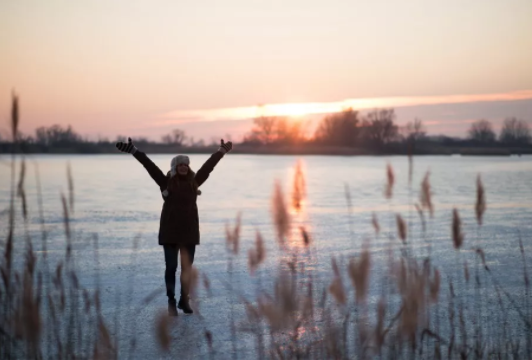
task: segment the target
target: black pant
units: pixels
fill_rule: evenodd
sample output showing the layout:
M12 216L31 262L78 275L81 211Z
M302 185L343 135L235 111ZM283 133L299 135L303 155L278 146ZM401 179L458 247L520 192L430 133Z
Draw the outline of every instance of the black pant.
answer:
M181 287L181 299L188 299L190 288L190 269L194 260L195 249L196 245L163 245L166 266L165 275L165 281L168 299L175 299L175 290L176 274L178 263L178 253L181 252L181 273L180 277Z

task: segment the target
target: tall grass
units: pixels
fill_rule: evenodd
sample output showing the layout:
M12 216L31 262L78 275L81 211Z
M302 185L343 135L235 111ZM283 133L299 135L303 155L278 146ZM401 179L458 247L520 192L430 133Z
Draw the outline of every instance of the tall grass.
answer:
M517 298L505 289L488 264L481 240L483 217L487 207L484 185L478 176L475 206L478 228L473 252L475 259L473 266L463 254L465 243L460 214L455 208L450 215L448 248L457 253L452 268L436 268L431 253L432 243L427 231L428 219L435 215L428 172L421 183L419 203L414 204L422 229L419 235L428 246L427 254L421 254L413 245L417 237L401 214L396 214L387 229L373 213L371 221L377 239L387 232L392 234L389 242L387 268L375 271L371 239L364 241L362 247L343 257L331 258L331 279L325 279L307 264L317 260L319 239L314 238L306 226L297 219L305 204L306 192L304 174L297 163L290 202L279 182L275 183L271 200L271 210L279 256L277 272L267 282L258 271L267 257L264 237L257 231L253 247L247 251L248 272L257 280L253 299L242 297L234 286L234 260L246 253L239 251L242 222L239 214L234 226L226 226L232 347L234 358L240 357L239 334L248 333L255 337L255 354L258 359L334 359L495 358L532 358L530 284L526 252L519 238L519 250L523 266L523 298ZM8 207L1 217L7 217L6 235L0 242L0 359L99 359L130 358L135 356L135 337L127 353L120 353L115 331L109 329L117 324L117 317L104 317L102 310L99 285L91 289L83 287L72 248L74 239L71 218L74 211L74 182L69 168L67 169L68 193L61 196L63 224L66 242L64 256L55 263L47 256L48 248L39 178L37 173L40 240L31 237L28 230L29 212L25 191L26 159L11 156L11 188ZM164 312L154 316L154 334L163 352L172 352L169 318ZM190 274L194 295L197 287L202 286L209 292L211 286L209 278L194 267ZM11 121L13 141L17 142L19 119L18 98L13 95ZM393 199L395 180L393 168L387 165L384 198ZM212 332L207 328L203 336L211 358L217 358ZM245 318L236 316L233 304L245 304ZM369 284L379 284L378 298L370 297ZM499 320L511 317L518 320L510 328ZM351 215L351 196L346 185L346 201ZM495 313L490 299L486 291L496 295ZM160 293L155 292L144 299L144 306ZM94 254L98 256L98 240L94 238ZM355 227L350 216L350 233L352 237ZM459 292L474 292L473 297ZM474 265L474 278L469 274ZM20 206L21 216L15 215Z

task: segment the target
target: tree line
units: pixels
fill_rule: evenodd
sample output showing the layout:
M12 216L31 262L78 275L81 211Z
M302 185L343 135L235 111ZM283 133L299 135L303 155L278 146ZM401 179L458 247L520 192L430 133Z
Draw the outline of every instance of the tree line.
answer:
M254 120L253 128L245 136L243 142L247 144L268 145L312 143L317 144L350 147L382 148L388 144L405 142L412 144L445 138L453 139L445 136L428 137L423 121L417 118L403 126L396 125L396 117L394 109L378 109L371 111L364 115L352 109L348 109L341 112L325 116L319 123L313 134L309 135L303 122L283 117L260 117ZM462 141L483 146L495 145L522 146L531 145L531 135L528 123L523 120L512 117L504 120L503 125L498 136L493 129L492 123L484 119L478 120L471 124L467 133L468 137ZM461 139L454 138L455 142Z
M394 109L373 109L365 114L352 109L347 109L341 112L327 115L321 119L314 131L310 132L309 122L288 117L259 117L254 119L252 127L244 136L241 144L250 147L272 147L299 145L313 145L368 149L372 151L379 151L407 144L412 148L437 144L442 145L460 145L484 147L527 147L531 145L530 127L526 121L513 117L505 119L499 134L495 133L492 123L483 119L473 122L468 129L466 140L442 135L429 137L422 120L415 119L400 127L396 122L396 115ZM20 144L33 145L36 151L54 148L63 148L81 152L92 152L96 148L112 149L115 142L125 140L126 136L118 136L113 141L103 137L92 141L75 132L71 126L52 125L37 128L33 136L19 133L17 137ZM212 138L209 143L189 137L180 129L175 129L161 137L159 142L140 137L135 139L136 144L143 145L149 144L164 147L190 147L199 148L218 144L219 139ZM10 141L6 136L0 136L0 144L6 144Z

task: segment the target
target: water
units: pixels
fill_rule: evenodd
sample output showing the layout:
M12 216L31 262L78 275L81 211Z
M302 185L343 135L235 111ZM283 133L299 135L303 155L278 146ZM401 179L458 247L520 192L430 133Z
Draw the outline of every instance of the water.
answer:
M348 257L359 253L364 240L370 241L373 259L370 301L376 302L382 276L386 275L387 250L390 243L398 245L395 217L399 213L408 224L409 248L414 257L429 256L445 275L458 277L462 270L455 265L468 261L472 267L475 260L471 248L479 245L485 250L487 263L509 292L522 300L523 288L522 263L518 240L522 238L529 263L532 249L532 157L460 157L428 156L414 158L412 182L409 187L409 163L407 157L275 156L229 154L222 159L201 189L203 193L198 199L201 243L196 252L195 265L210 281L210 293L201 289L198 295L202 317L179 317L180 326L173 329L174 349L179 348L179 340L186 336L195 339L188 349L197 357L207 352L202 335L205 329L211 330L219 357L231 357L231 339L228 322L231 303L236 316L243 315L243 306L228 289L228 281L231 276L234 293L253 301L260 281L262 287L272 283L280 260L287 257L278 247L270 210L275 180L280 182L290 206L296 163L300 161L306 184L306 195L300 212L290 208L296 230L302 225L311 234L313 255L299 258L324 287L332 277L331 257L336 257L344 267ZM105 314L113 315L118 307L127 323L134 312L136 333L144 344L138 356L159 354L152 330L155 311L166 305L163 286L164 261L162 248L156 243L162 199L158 188L143 167L130 155L32 155L27 157L25 187L29 210L29 231L37 250L41 249L36 174L38 167L49 258L58 259L64 255L65 241L61 193L68 197L67 167L69 163L74 182L74 210L71 216L74 258L80 271L82 284L90 289L101 287ZM435 212L434 218L427 218L427 233L423 233L414 204L419 202L420 183L428 170ZM255 276L250 276L247 263L247 252L254 245L256 231L260 231L266 241L266 261ZM242 221L240 252L232 259L233 273L229 276L228 267L230 255L226 249L225 228L227 224L234 225L238 213ZM483 225L479 227L475 218L476 180L480 173L486 191L487 207ZM452 247L451 228L453 207L458 209L465 238L463 250L458 254ZM0 199L3 209L9 205L10 183L9 157L1 156ZM383 197L386 180L386 166L389 162L396 176L391 200ZM298 231L294 231L287 243L303 255L305 249ZM152 155L151 159L165 172L169 169L171 155ZM128 344L125 335L132 327L121 325L114 330L127 350ZM162 294L146 307L139 305L148 294L159 289ZM190 155L191 167L196 171L208 155ZM241 333L239 340L247 351L252 351L253 341ZM381 227L381 233L376 235L371 222L372 214L376 215ZM352 207L347 207L346 188L350 195ZM24 227L18 221L17 233L24 234ZM7 224L7 212L1 216L2 224ZM2 225L1 235L4 240L7 226Z

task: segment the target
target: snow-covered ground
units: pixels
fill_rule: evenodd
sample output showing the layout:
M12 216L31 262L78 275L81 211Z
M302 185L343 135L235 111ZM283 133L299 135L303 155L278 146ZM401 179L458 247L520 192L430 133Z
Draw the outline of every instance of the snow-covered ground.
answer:
M221 161L202 188L203 193L199 198L201 245L197 248L194 264L201 275L194 303L196 314L171 319L169 326L171 341L169 354L162 351L157 340L156 321L159 311L166 311L163 250L157 243L158 222L162 201L158 188L138 162L128 154L95 156L32 156L27 159L25 187L30 211L27 229L38 253L42 255L40 219L38 209L35 169L38 165L43 201L48 263L53 265L64 259L66 246L61 195L68 197L67 164L71 167L74 183L74 207L70 220L72 235L73 262L82 286L91 291L100 288L103 314L111 333L118 340L119 358L199 358L257 358L257 336L238 329L233 335L231 324L239 325L246 317L244 299L253 303L261 289L271 293L274 281L290 257L278 247L270 210L274 183L279 179L290 207L293 181L297 160L301 161L307 193L300 213L290 208L295 230L288 242L290 249L298 253L298 263L306 268L303 277L313 276L316 289L327 288L332 280L331 258L336 257L345 270L349 256L359 254L364 240L369 239L372 255L369 305L374 309L387 269L389 243L398 244L395 215L402 214L408 226L409 242L413 254L420 257L429 255L445 276L460 277L464 260L474 265L473 246L481 246L485 251L488 264L506 290L521 300L523 295L522 263L518 239L522 238L529 263L532 250L532 157L415 157L412 186L408 182L408 161L406 157L253 156L229 154ZM420 183L429 169L435 212L434 218L427 218L427 231L424 236L414 204L419 202ZM247 253L254 245L257 230L262 234L266 244L266 259L253 276L249 270ZM487 209L482 227L477 226L474 210L477 174L482 176L487 198ZM452 245L451 234L452 210L455 206L459 211L465 236L464 250L457 254ZM239 254L233 255L226 248L226 225L234 226L238 213L242 219ZM392 200L383 198L387 162L392 165L396 178ZM22 261L25 228L20 220L20 201L17 201L17 262ZM3 209L9 205L10 175L0 177L0 199ZM151 157L165 172L169 166L171 155L157 155ZM297 229L303 225L312 238L310 249L306 248ZM208 156L191 155L191 167L196 170ZM379 220L381 231L376 237L371 221L373 212ZM467 290L464 279L455 281L459 292ZM328 298L326 306L337 308L335 300ZM212 350L206 339L206 333L212 334ZM2 225L1 240L5 240L7 227ZM9 175L9 168L2 165L2 174ZM7 215L3 212L1 224L7 224ZM350 195L351 207L346 199L346 188ZM262 331L268 342L268 332L265 326ZM351 288L345 271L345 286Z

